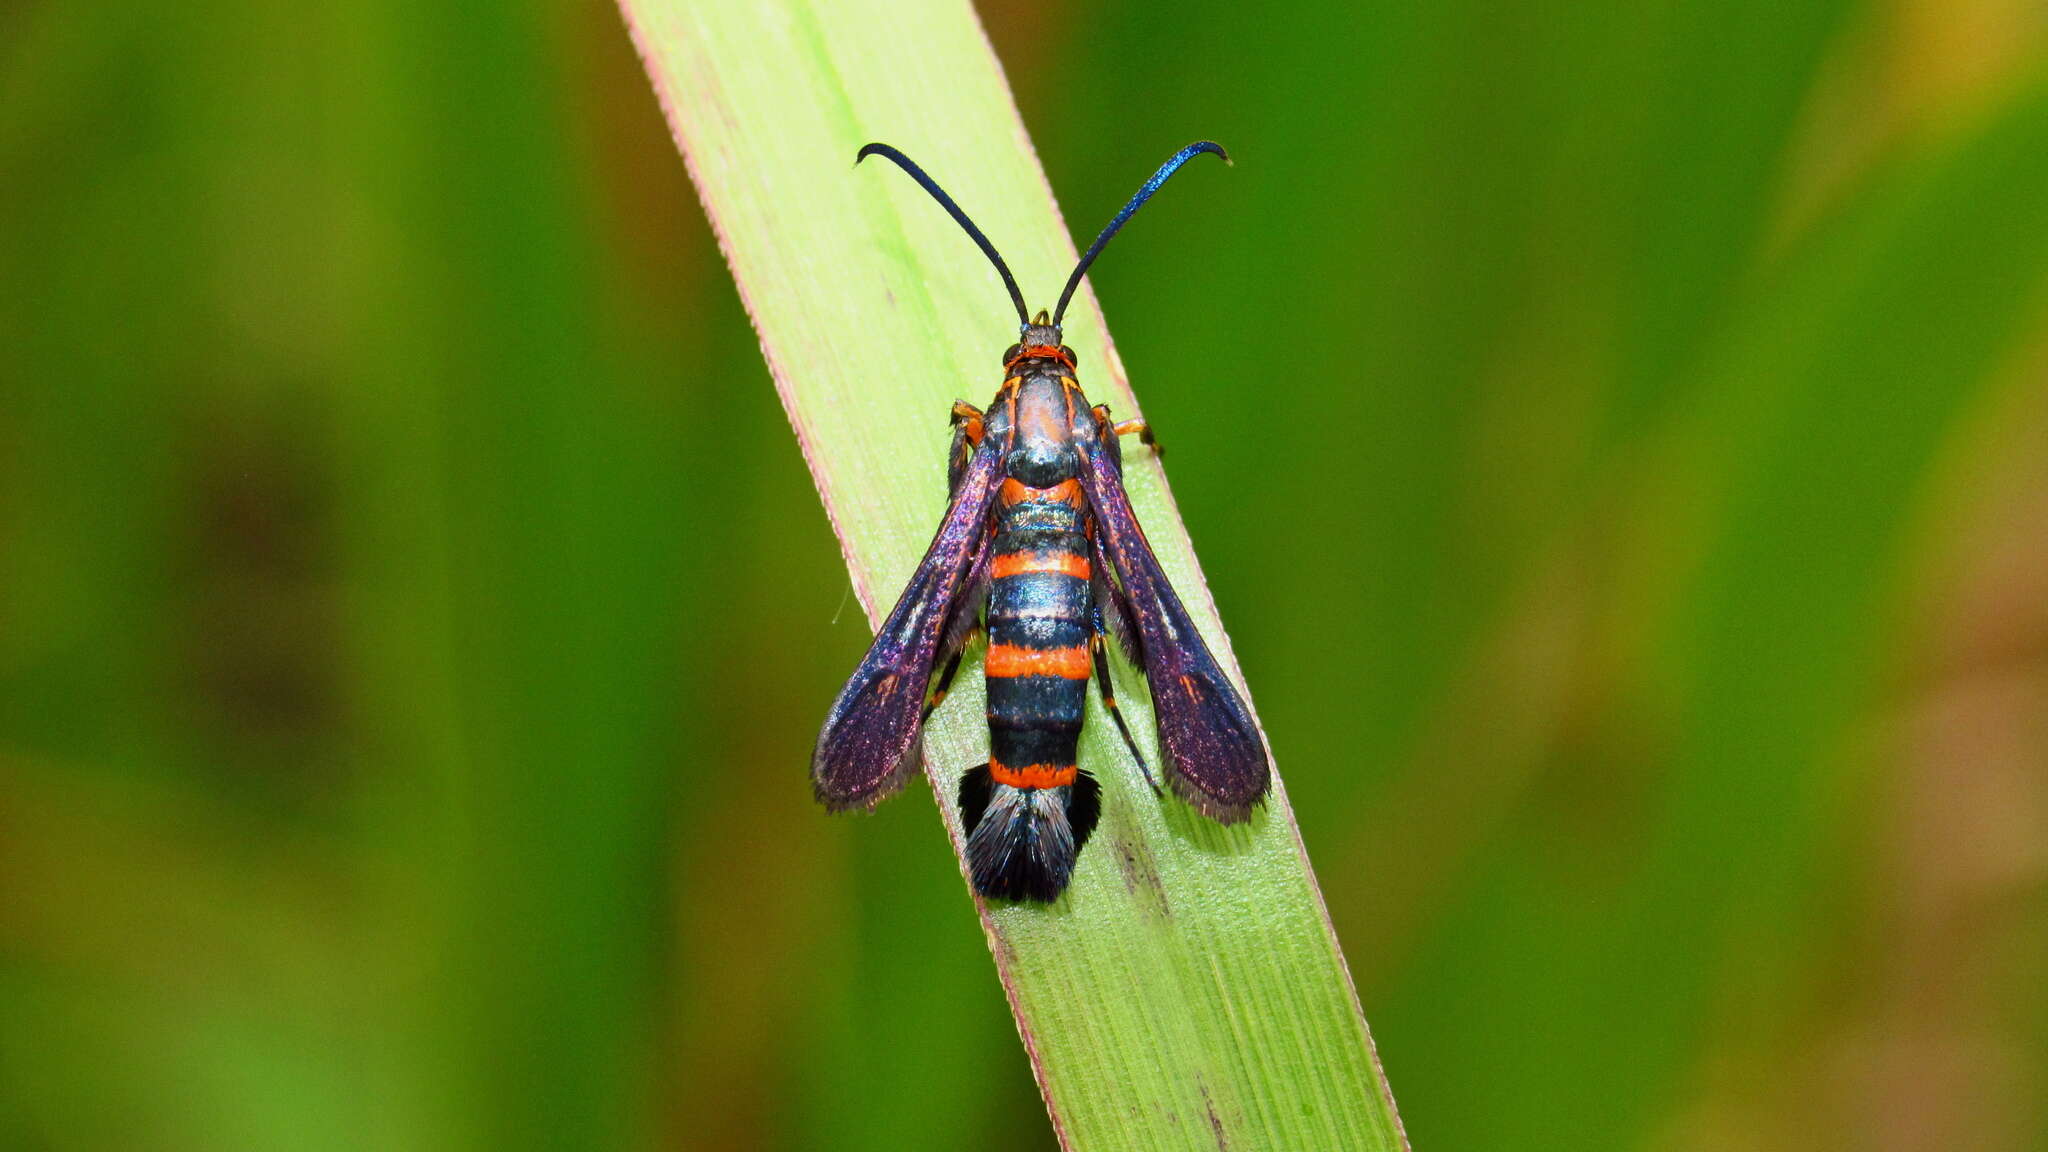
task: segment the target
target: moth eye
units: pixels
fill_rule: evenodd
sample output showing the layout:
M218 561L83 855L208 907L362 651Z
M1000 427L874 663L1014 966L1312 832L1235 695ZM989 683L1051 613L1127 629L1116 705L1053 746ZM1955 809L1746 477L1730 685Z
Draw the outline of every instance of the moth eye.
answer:
M1062 344L1060 350L1070 364L1078 365L1078 358L1072 349Z
M1022 350L1021 344L1013 344L1004 352L1003 359L1006 364L1010 361L1016 359L1020 354Z

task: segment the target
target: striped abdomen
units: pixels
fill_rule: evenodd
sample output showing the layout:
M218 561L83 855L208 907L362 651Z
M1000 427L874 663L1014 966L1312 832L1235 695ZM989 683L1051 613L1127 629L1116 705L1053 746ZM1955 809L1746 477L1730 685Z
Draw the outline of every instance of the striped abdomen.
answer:
M998 783L1024 788L1064 786L1073 783L1077 746L1091 666L1088 640L1092 605L1091 575L1078 482L1070 480L1050 489L1034 489L1010 479L1002 487L987 617L989 647L985 667L991 740L991 777Z
M1076 757L1092 665L1089 646L1093 608L1085 503L1077 481L1067 480L1049 488L1033 488L1009 478L1001 488L986 619L989 643L985 664L991 761L963 779L960 796L975 884L986 896L1051 900L1066 886L1076 857L1099 815L1099 784L1077 768Z

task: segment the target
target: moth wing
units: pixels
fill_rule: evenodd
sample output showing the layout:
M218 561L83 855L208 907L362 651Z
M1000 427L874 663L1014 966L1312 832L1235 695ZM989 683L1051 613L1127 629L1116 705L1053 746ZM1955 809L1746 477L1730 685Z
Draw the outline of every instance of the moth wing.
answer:
M988 511L1001 476L999 448L990 440L978 447L954 486L954 498L929 548L854 674L838 694L821 730L811 762L815 796L831 810L872 806L896 791L916 765L915 746L930 679L950 627L962 617L962 595L973 591L972 574L978 570L990 538Z
M1268 789L1268 756L1262 739L1245 703L1212 654L1167 579L1138 522L1122 484L1119 466L1107 447L1096 442L1082 446L1080 479L1091 506L1102 549L1114 566L1141 641L1138 645L1153 701L1167 781L1180 796L1203 813L1227 824L1243 820Z

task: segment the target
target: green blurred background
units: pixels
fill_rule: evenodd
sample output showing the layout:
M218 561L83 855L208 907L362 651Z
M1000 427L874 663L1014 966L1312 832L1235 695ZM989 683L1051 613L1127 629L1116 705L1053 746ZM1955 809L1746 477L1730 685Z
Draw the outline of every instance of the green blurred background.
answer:
M1410 1134L1420 1149L2048 1148L2048 14L2029 1L1154 4L985 4L983 14L1070 222L1091 232L1167 150L1212 135L1238 158L1159 199L1094 277L1267 725ZM602 3L24 3L0 13L0 1139L4 1149L1047 1148L1052 1140L968 903L923 787L867 819L826 819L807 796L807 746L868 633L749 331L615 11Z

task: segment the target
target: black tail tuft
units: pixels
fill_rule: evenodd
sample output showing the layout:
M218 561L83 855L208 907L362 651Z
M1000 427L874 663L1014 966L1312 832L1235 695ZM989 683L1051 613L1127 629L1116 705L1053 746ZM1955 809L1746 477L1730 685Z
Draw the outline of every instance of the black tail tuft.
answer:
M1021 789L994 782L986 764L971 769L961 780L959 796L963 825L967 831L967 853L974 885L983 896L989 899L1054 901L1068 885L1078 854L1099 822L1101 807L1100 784L1086 772L1078 772L1073 786L1044 789Z

